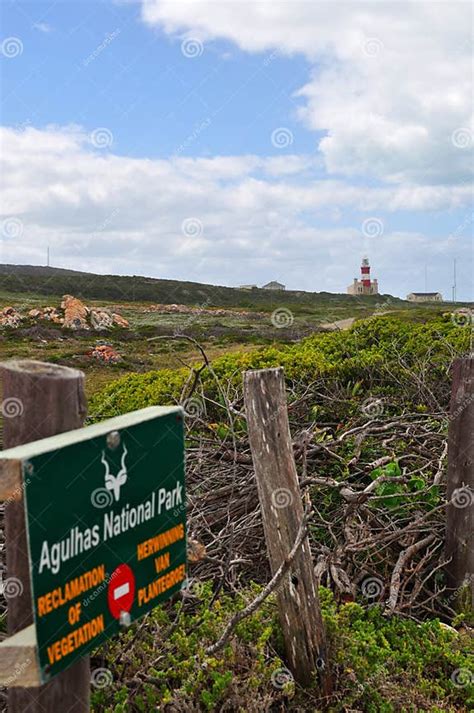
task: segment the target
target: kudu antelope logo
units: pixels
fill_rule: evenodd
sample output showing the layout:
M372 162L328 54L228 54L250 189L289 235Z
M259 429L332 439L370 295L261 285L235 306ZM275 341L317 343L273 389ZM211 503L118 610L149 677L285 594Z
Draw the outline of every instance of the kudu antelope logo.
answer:
M105 451L102 451L101 461L105 468L105 488L113 493L115 501L118 502L120 497L120 488L126 483L128 475L127 472L127 467L125 462L128 451L125 443L123 443L123 449L120 468L117 474L115 475L111 473L110 466L106 458ZM111 449L116 449L120 444L120 434L117 432L112 432L107 437L107 446Z

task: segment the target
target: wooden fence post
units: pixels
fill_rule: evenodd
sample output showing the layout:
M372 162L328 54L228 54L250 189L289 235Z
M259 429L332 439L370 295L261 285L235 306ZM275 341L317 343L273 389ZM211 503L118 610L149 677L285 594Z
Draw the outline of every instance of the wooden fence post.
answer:
M33 361L26 360L2 363L3 381L3 447L8 448L82 427L86 414L86 401L84 391L84 374L75 369ZM38 688L10 688L8 692L8 713L44 713L64 711L71 713L88 713L90 697L90 668L88 655L45 685ZM22 496L7 503L5 513L5 527L8 577L18 580L19 595L8 599L8 634L12 635L33 623L33 615L23 500Z
M289 426L283 368L244 372L244 394L249 436L263 521L266 543L272 574L278 569L294 544L304 513L294 458ZM277 594L279 613L289 665L296 680L303 685L311 684L318 673L323 695L328 696L331 691L331 679L328 665L324 631L309 542L306 536L290 570Z
M448 504L447 511L445 554L451 560L447 566L448 587L456 592L456 609L474 608L474 550L472 546L472 536L474 521L474 357L456 359L453 366L448 443L447 495Z

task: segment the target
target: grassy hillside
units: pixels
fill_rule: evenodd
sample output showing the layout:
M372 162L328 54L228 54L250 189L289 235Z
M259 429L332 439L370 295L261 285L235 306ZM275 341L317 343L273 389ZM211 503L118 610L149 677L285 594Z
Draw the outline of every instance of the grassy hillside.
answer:
M39 324L26 320L18 330L0 329L0 360L26 357L82 368L87 374L87 389L89 395L120 375L166 368L176 369L196 358L198 353L190 342L165 338L183 333L201 343L211 358L257 345L291 343L320 330L323 324L354 317L363 318L387 307L406 306L403 302L380 296L358 299L345 295L297 292L274 293L259 289L250 291L193 283L137 277L104 276L57 268L29 266L0 265L0 309L11 304L25 315L33 307L59 306L63 294L71 294L80 298L91 308L112 307L130 322L130 330L114 329L103 333L63 330L60 326L44 321ZM90 353L95 344L106 340L119 354L122 360L115 364L103 364L91 358ZM195 309L193 313L166 313L154 310L150 305L157 304L185 304ZM282 324L272 319L274 311L281 308L291 311L288 320L284 311Z
M345 294L339 294L296 291L274 292L257 288L250 291L233 288L190 282L158 279L136 276L99 275L49 267L8 265L0 265L0 292L28 293L59 296L65 294L72 294L81 298L132 302L145 301L169 304L173 303L215 306L230 306L260 310L270 310L280 305L292 306L295 310L313 308L323 305L327 307L343 306L352 308L355 302L372 308L389 297L394 304L403 304L402 300L385 295L360 297L354 298Z

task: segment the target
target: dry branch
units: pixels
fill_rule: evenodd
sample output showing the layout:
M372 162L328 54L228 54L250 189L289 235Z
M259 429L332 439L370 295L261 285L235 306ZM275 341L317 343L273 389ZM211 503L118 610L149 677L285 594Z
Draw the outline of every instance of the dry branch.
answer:
M277 590L291 566L307 534L307 525L311 517L311 513L308 509L305 513L292 549L285 558L269 582L255 599L243 609L237 612L231 619L227 625L223 633L216 643L206 649L207 655L213 655L221 649L225 645L236 626L244 619L253 614L268 597L273 592Z

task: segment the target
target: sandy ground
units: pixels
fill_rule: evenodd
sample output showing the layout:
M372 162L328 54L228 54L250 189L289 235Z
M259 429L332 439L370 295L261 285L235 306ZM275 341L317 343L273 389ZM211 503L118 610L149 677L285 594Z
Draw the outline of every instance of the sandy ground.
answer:
M333 331L336 330L342 330L349 329L353 324L356 318L348 318L344 319L331 322L325 322L320 325L325 329Z

